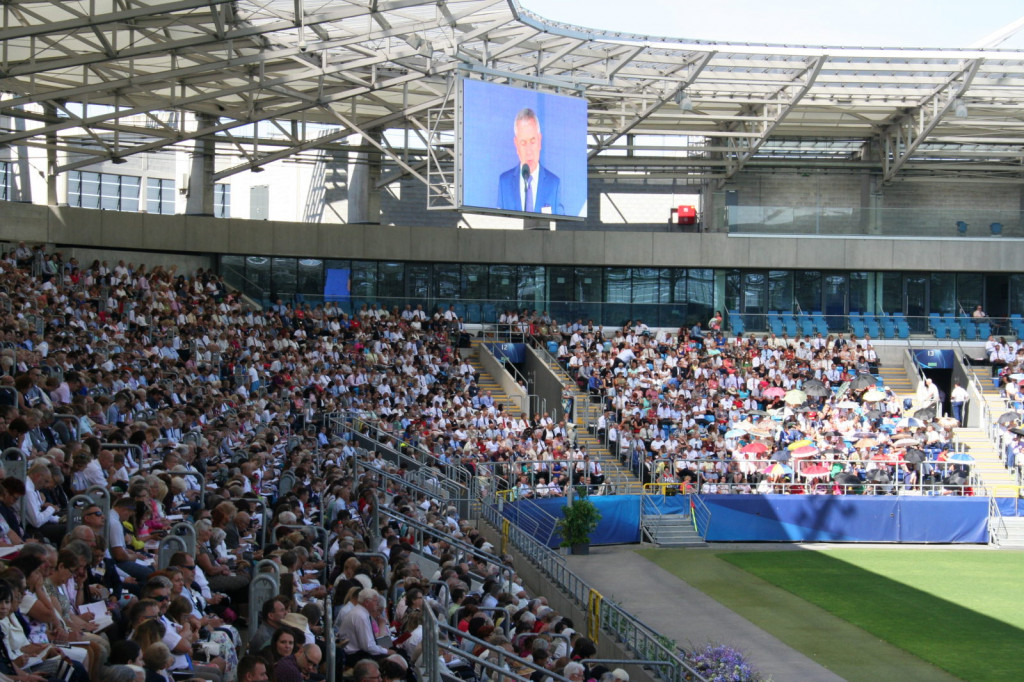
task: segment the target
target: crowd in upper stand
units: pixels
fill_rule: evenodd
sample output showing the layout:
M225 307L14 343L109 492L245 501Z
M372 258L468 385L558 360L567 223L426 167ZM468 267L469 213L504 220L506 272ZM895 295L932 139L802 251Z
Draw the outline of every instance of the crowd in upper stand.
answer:
M642 321L630 321L607 338L599 327L578 322L549 336L549 348L602 413L594 426L606 444L645 481L707 493L781 492L839 494L854 492L920 492L970 495L970 458L952 451L953 430L962 416L962 388L952 397L955 416L942 416L943 395L929 378L920 383L916 397L906 406L889 387L876 385L878 357L870 339L843 336L786 338L773 335L727 337L723 332L721 315L716 313L705 330L700 323L673 334L649 329ZM999 351L1004 375L1015 375L1024 365L1024 348L1014 343ZM1016 382L1008 383L1007 393L1016 394ZM1017 435L1013 447L1021 447Z
M177 273L176 269L97 261L87 265L21 243L0 262L0 429L6 470L25 469L24 479L4 473L0 493L0 680L150 681L166 679L323 680L326 651L337 655L339 671L358 681L412 679L417 665L439 666L452 677L497 679L523 663L496 657L495 650L518 654L541 669L519 670L539 681L556 672L572 679L629 680L625 672L588 664L596 649L541 597L529 598L509 562L448 505L402 483L407 471L362 451L330 421L358 417L360 427L377 438L402 437L436 473L461 467L506 488L514 485L514 459L585 458L571 445L565 426L540 415L512 414L479 387L472 367L457 350L465 330L443 313L365 307L350 317L333 304L313 307L276 304L264 312L246 305L211 272ZM422 661L424 609L461 630L451 643L466 653ZM267 565L274 561L281 591L248 613L249 585ZM196 532L196 552L178 551L159 564L154 550L182 521ZM468 660L473 653L490 657L500 672L485 673ZM415 554L432 556L437 566L425 572ZM285 471L295 478L290 492L277 487ZM433 539L413 533L413 526L435 529ZM325 630L327 603L331 603L334 631Z

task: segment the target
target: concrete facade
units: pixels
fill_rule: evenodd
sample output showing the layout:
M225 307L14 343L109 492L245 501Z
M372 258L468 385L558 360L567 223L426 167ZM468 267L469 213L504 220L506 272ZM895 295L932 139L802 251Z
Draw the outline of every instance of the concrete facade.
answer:
M647 266L764 269L828 269L858 271L911 270L996 273L1014 273L1024 271L1024 242L995 238L976 238L796 237L751 236L716 233L513 231L414 228L367 225L339 225L240 220L177 215L165 216L0 202L0 240L42 242L67 247L153 251L201 255L228 254L438 262L612 266Z

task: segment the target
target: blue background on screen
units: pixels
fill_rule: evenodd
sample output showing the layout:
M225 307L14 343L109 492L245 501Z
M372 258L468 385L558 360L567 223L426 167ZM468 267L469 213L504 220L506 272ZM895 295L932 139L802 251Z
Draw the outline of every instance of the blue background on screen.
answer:
M337 269L329 268L326 272L324 291L325 300L336 301L346 301L350 299L350 269Z
M587 103L583 98L563 96L466 79L463 83L463 204L468 207L499 209L499 178L502 173L517 166L518 160L513 141L515 116L523 107L530 107L537 113L542 133L541 165L559 177L561 182L561 199L565 215L585 218L587 205Z

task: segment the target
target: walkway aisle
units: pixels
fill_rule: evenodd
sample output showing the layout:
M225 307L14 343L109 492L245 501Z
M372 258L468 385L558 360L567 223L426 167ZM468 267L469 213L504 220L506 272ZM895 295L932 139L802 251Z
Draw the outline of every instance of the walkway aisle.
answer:
M730 645L742 650L755 668L775 682L839 682L844 679L682 580L636 553L637 546L591 547L591 556L567 556L569 568L609 599L613 600L657 632L685 647L711 642ZM784 550L784 546L743 545L697 550L673 550L672 561L715 562L703 570L713 569L719 579L735 583L738 597L749 598L768 620L783 609L789 612L790 620L814 629L813 634L801 629L799 636L813 638L829 651L846 650L846 670L857 670L860 661L889 660L891 678L904 682L948 682L956 679L939 669L782 590L772 587L750 586L751 577L740 569L706 555L718 551L741 550ZM873 682L866 668L864 676L846 674L849 680ZM812 551L805 548L789 546L794 551Z
M634 545L610 547L592 547L590 556L568 556L570 568L606 597L613 600L654 630L685 647L706 642L729 644L744 651L755 668L777 682L793 681L810 682L841 682L844 678L839 677L665 570L636 554Z

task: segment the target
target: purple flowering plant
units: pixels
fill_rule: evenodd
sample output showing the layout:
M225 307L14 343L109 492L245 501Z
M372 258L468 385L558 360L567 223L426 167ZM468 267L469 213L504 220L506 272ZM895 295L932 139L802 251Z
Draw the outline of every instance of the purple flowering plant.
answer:
M743 653L736 649L728 646L709 643L700 647L694 648L688 655L691 665L705 678L711 682L764 682L764 678L746 661Z

